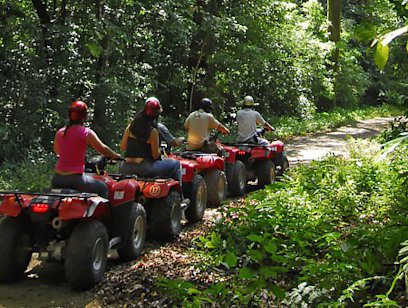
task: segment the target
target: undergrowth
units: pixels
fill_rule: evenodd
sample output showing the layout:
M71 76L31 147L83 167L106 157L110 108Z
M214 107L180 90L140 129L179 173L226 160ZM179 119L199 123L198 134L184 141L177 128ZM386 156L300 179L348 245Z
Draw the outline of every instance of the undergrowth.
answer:
M314 307L345 307L353 302L357 306L398 305L403 284L400 279L395 280L394 275L401 276L396 261L400 244L408 239L408 180L408 147L401 147L386 157L380 155L379 144L353 141L350 160L331 156L294 169L285 180L253 193L245 199L244 203L236 203L223 211L223 216L210 236L198 238L196 252L206 259L202 265L204 271L216 272L218 279L212 284L206 285L197 281L184 282L164 280L161 285L170 292L176 300L186 306L209 305L244 305ZM392 292L387 292L393 283Z

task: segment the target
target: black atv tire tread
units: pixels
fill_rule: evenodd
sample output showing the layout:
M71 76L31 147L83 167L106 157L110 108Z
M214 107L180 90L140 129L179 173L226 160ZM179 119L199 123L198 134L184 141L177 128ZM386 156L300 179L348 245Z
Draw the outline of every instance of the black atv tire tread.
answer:
M262 188L266 186L267 185L275 183L276 179L275 168L275 164L270 160L265 160L258 163L257 168L258 185ZM270 171L272 171L274 175L272 181L270 175Z
M174 240L178 236L181 231L181 218L182 214L181 209L181 199L180 194L176 191L171 191L167 197L154 200L151 205L152 209L151 207L149 214L149 236L156 240L161 241L169 242ZM173 207L175 207L176 214L180 216L177 226L174 227L171 223L171 216Z
M245 194L245 188L247 180L246 177L246 169L245 165L242 161L238 160L231 166L232 168L230 178L228 182L229 192L232 197L236 197L241 196ZM245 179L245 184L243 188L241 187L240 182L240 176L241 172Z
M69 238L66 251L65 268L65 274L72 288L77 289L88 289L98 283L103 279L107 261L108 243L108 234L105 226L101 222L94 220L80 222L75 227ZM101 237L105 245L105 251L103 263L100 270L96 272L93 270L92 261L92 253L95 241Z
M185 214L187 220L191 223L197 222L201 220L202 220L206 208L207 200L207 196L208 192L207 187L205 180L200 174L196 174L194 177L192 184L191 190L190 201L191 202L188 208L186 209ZM202 187L200 186L204 186L204 194L205 202L204 209L202 212L197 209L197 203L196 192Z
M209 170L204 174L204 178L205 180L207 185L208 197L207 203L209 207L217 207L226 199L227 187L227 179L225 173L225 172L218 170ZM218 192L218 182L220 178L221 177L224 182L224 193L223 191L221 198Z
M123 248L117 249L118 254L121 260L125 262L133 260L137 258L143 251L146 237L147 225L146 214L145 210L141 204L132 201L131 207L132 206L130 217L129 227L127 231L126 237L124 240L124 244ZM136 249L133 244L133 237L132 239L133 228L136 220L140 215L143 219L144 225L144 233L143 237L142 244L139 249Z
M27 254L18 260L16 253L18 246L22 241L27 240L27 245L31 249L33 244L29 233L22 221L11 217L6 217L0 221L0 241L1 245L0 252L0 282L12 282L16 281L22 277L31 259L32 254L32 250L27 250Z

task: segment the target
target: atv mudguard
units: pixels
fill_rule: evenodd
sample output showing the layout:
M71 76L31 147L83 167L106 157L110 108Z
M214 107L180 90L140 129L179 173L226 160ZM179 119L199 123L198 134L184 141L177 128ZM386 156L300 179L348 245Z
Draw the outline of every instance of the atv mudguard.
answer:
M176 191L180 192L180 186L179 182L174 180L175 179L156 179L151 181L145 180L147 181L140 181L139 179L139 184L144 197L147 199L158 199L166 197L169 195L171 189L175 189Z

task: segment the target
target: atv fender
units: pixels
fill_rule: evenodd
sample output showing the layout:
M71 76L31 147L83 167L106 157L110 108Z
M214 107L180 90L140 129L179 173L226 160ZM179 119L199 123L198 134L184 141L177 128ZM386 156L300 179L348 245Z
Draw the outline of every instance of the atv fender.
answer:
M197 172L197 162L192 160L186 160L182 159L180 161L182 173L182 182L185 183L189 183L193 182L194 177Z
M139 182L143 195L146 199L155 199L164 198L168 196L170 192L170 190L175 190L179 192L180 192L180 185L177 180L176 182L174 179L157 179L154 181Z
M86 199L74 199L68 198L61 203L58 209L59 211L59 218L62 220L69 220L85 218L92 217L101 217L107 212L106 209L109 200L101 197L93 197Z
M223 146L223 147L225 151L225 163L228 164L233 164L236 160L237 154L238 156L239 149L235 147L225 146Z
M214 155L208 154L210 155L205 155L197 157L197 161L200 170L207 169L217 169L224 172L225 168L224 160L223 158L216 155Z
M21 207L16 199L17 198L13 195L5 195L2 199L0 194L0 201L1 201L0 206L0 214L3 214L7 216L16 217L20 215L21 211ZM25 203L24 196L20 196L20 204L21 204Z
M133 179L126 179L115 183L112 185L112 189L110 192L110 202L113 207L126 203L133 201L136 198L137 194L140 190L140 186L139 182Z
M278 140L271 142L268 147L272 149L271 150L278 153L283 152L284 152L284 143L282 141Z

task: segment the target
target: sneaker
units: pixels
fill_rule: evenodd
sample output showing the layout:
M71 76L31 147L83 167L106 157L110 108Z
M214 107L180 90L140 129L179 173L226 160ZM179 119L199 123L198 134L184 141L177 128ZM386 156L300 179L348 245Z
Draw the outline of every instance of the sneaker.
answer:
M190 199L188 198L184 198L181 202L181 206L182 208L186 208L188 207L190 203Z

